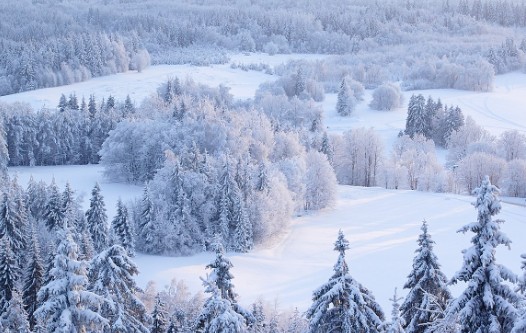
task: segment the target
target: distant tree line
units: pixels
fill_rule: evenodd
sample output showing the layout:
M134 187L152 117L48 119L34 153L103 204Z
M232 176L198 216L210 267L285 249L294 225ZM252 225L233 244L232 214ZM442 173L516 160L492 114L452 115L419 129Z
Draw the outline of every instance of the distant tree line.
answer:
M465 0L441 4L398 1L380 5L362 1L343 3L339 1L316 1L304 6L292 1L254 1L248 7L242 0L226 3L219 1L208 2L204 5L193 2L171 2L160 0L146 4L136 1L124 4L117 0L106 1L102 4L75 0L57 2L21 0L7 2L0 7L0 17L5 26L0 32L0 95L72 83L98 76L131 70L140 70L150 63L207 65L228 62L228 51L279 53L301 52L343 55L353 53L353 57L344 56L336 61L340 66L352 67L344 70L368 89L389 81L404 80L404 89L417 89L437 87L490 91L494 74L524 68L524 41L517 48L509 37L516 35L509 27L523 27L526 15L525 5L498 1ZM341 72L325 88L329 91L337 88L342 78ZM325 69L320 75L331 75L331 69ZM501 30L494 29L494 23L501 25ZM164 8L160 15L154 8ZM466 42L467 35L475 37ZM285 12L283 8L294 9Z

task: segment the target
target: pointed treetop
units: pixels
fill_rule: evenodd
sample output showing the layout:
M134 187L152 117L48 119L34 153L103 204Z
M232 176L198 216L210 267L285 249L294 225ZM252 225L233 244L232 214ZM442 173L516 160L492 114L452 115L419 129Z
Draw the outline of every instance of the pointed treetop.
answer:
M501 205L498 196L500 194L500 190L495 186L491 184L489 176L486 175L480 186L472 192L478 196L474 205L478 210L480 214L489 214L493 216L499 213L501 209Z
M335 245L334 250L340 252L341 256L345 256L345 251L349 249L349 243L347 239L346 240L342 230L340 229L339 231L338 238L334 244Z

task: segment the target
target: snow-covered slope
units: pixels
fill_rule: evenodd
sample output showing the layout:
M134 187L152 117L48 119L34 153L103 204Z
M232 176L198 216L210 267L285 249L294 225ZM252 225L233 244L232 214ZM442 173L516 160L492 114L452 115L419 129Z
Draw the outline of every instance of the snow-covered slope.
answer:
M462 225L476 220L476 211L470 203L474 198L458 195L340 186L338 200L335 207L294 219L290 228L279 238L247 254L229 254L233 264L234 283L242 303L250 304L260 296L268 301L277 300L281 308L296 307L304 311L309 304L312 291L330 277L337 255L332 249L339 229L343 230L351 245L347 258L352 275L372 291L387 312L390 308L388 299L392 294L395 287L401 289L410 271L422 220L426 219L429 224L429 231L436 242L436 252L448 278L461 267L462 257L461 250L468 247L470 236L455 233ZM106 182L102 177L102 169L98 166L67 166L59 167L12 168L11 172L17 173L21 183L25 183L32 173L35 179L50 181L53 177L62 188L68 178L78 194L84 196L84 205L88 204L91 189L96 181L100 182L110 218L115 214L115 203L118 196L126 200L141 193L141 187ZM202 290L199 276L206 276L205 266L213 259L213 254L206 253L188 257L166 257L139 255L135 259L140 268L139 285L144 286L150 280L155 281L160 289L172 279L184 280L193 292ZM520 253L526 253L526 246L521 237L526 231L526 207L515 204L503 204L503 211L498 217L506 220L502 228L514 242L511 249L501 248L496 255L499 261L518 273L520 269Z

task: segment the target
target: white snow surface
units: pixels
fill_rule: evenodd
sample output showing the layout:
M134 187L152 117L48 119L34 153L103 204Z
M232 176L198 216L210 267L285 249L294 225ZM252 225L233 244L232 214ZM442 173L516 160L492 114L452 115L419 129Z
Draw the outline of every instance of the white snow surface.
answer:
M476 221L477 213L471 204L473 197L456 195L345 186L338 186L338 199L334 207L294 218L289 228L279 237L247 254L228 253L233 264L234 284L241 303L247 306L260 297L269 302L276 302L281 309L296 307L302 312L310 305L312 292L332 275L338 254L332 248L341 228L350 242L347 258L352 276L372 291L387 315L391 309L389 300L395 287L405 296L402 287L410 271L422 220L427 219L430 233L436 243L435 250L445 274L450 278L462 265L462 250L469 247L472 234L457 234L457 230L465 224ZM61 95L74 92L80 97L93 94L101 98L110 95L123 100L128 93L138 104L143 97L156 92L157 85L169 78L190 76L196 81L214 86L221 83L231 87L231 91L237 99L251 98L259 83L278 78L261 72L234 70L227 64L207 67L179 66L151 66L141 73L131 72L100 78L68 86L39 90L1 97L2 101L24 101L38 108L44 106L55 107ZM496 77L494 91L489 93L448 90L432 90L405 92L406 104L413 93L422 93L426 98L430 95L448 105L460 105L465 115L471 116L482 126L497 136L507 129L516 129L526 134L526 74L512 73ZM142 187L108 182L104 179L101 165L82 166L34 167L11 168L9 172L18 174L19 182L25 185L31 174L37 180L43 179L49 182L53 177L62 189L67 180L84 200L84 208L88 207L92 187L98 181L101 187L110 220L114 216L117 199L130 200L141 195ZM160 289L174 278L185 281L192 292L202 291L200 277L206 275L205 267L214 257L210 252L187 257L169 257L138 255L135 259L141 271L137 282L143 287L152 279ZM336 95L328 94L323 104L326 124L330 132L339 132L358 127L373 127L378 130L388 150L397 133L405 126L406 106L392 111L372 111L367 106L371 98L371 91L367 91L364 100L350 117L341 119L335 112ZM502 229L513 241L511 249L497 248L497 261L520 274L520 253L526 253L526 246L521 237L526 231L526 214L525 199L503 199L502 212L496 217L505 220ZM303 55L266 56L262 55L240 55L232 59L233 62L278 64L292 57L303 58ZM453 292L456 296L463 286L453 286Z

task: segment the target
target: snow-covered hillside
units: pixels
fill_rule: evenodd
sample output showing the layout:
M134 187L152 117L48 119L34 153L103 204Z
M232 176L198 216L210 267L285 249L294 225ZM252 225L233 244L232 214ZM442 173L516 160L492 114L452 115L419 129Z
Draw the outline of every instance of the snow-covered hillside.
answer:
M332 249L339 229L343 230L351 245L347 256L352 275L371 290L385 310L389 310L389 300L395 287L401 289L410 271L422 220L428 221L430 233L436 242L436 251L445 274L449 277L461 267L462 257L461 250L468 247L470 236L455 233L463 225L476 220L476 212L471 203L474 198L465 196L344 186L339 186L338 200L335 207L294 219L290 228L279 238L247 254L229 254L234 265L235 285L242 303L249 304L260 297L268 301L277 300L280 308L297 307L303 310L309 305L312 291L330 277L337 255ZM104 182L100 166L68 166L58 167L14 168L10 171L17 174L23 185L32 173L34 178L49 181L54 177L58 184L63 186L68 178L87 206L90 191L96 181L100 182L110 218L114 215L117 197L127 200L141 193L141 187ZM135 257L141 272L138 278L139 285L144 286L152 279L160 289L174 278L185 281L194 293L203 289L199 277L206 275L205 267L214 257L210 252L189 257L165 257L142 255ZM498 217L507 221L502 228L514 242L511 249L501 248L497 254L497 260L518 273L520 269L520 253L526 253L526 246L520 236L526 232L526 207L515 204L503 204L503 211Z
M348 257L351 273L356 279L372 290L385 311L389 311L389 300L395 287L401 289L410 270L422 219L429 222L429 231L436 242L436 252L448 278L461 266L461 250L469 246L470 235L462 235L455 233L462 225L476 220L476 210L469 204L474 198L455 195L340 186L337 203L333 208L295 218L290 228L279 238L247 254L230 254L233 263L234 283L242 303L248 304L261 297L268 301L277 300L281 308L297 306L303 311L310 304L311 292L330 277L337 255L332 249L339 229L344 231L351 244ZM62 93L67 95L74 92L79 96L95 95L101 97L111 95L123 100L128 93L138 104L143 97L154 93L158 85L169 78L190 76L197 82L213 85L224 84L231 87L231 92L237 98L243 99L252 97L259 84L276 77L259 72L233 69L228 64L206 67L180 66L153 66L140 73L132 72L94 79L69 86L39 90L1 97L1 101L23 101L38 108L43 105L54 107ZM406 103L414 92L430 95L448 105L460 105L465 115L471 116L482 126L497 135L508 128L526 132L526 107L522 101L526 93L526 74L514 73L496 77L494 92L487 93L447 90L433 90L405 92ZM110 183L103 179L101 166L81 166L13 168L9 172L18 174L20 184L26 184L30 176L48 181L54 178L62 188L68 179L78 195L83 196L86 209L90 191L97 180L101 185L110 217L114 216L116 199L130 200L141 193L141 187ZM358 127L374 127L381 135L388 149L388 145L405 126L406 106L390 112L372 111L367 106L372 96L369 90L354 114L347 118L338 117L334 109L336 96L329 93L323 103L325 111L325 124L330 131L339 132ZM206 276L205 266L212 258L212 254L205 253L193 256L175 258L139 255L135 259L141 270L138 283L144 287L149 280L155 280L160 288L174 278L185 281L193 292L202 289L199 276ZM511 250L500 248L496 259L518 273L520 268L520 253L526 253L526 245L520 238L526 231L526 208L518 204L505 204L499 217L507 221L502 228L514 242ZM257 63L262 62L275 65L293 56L249 56L239 55L233 62Z

